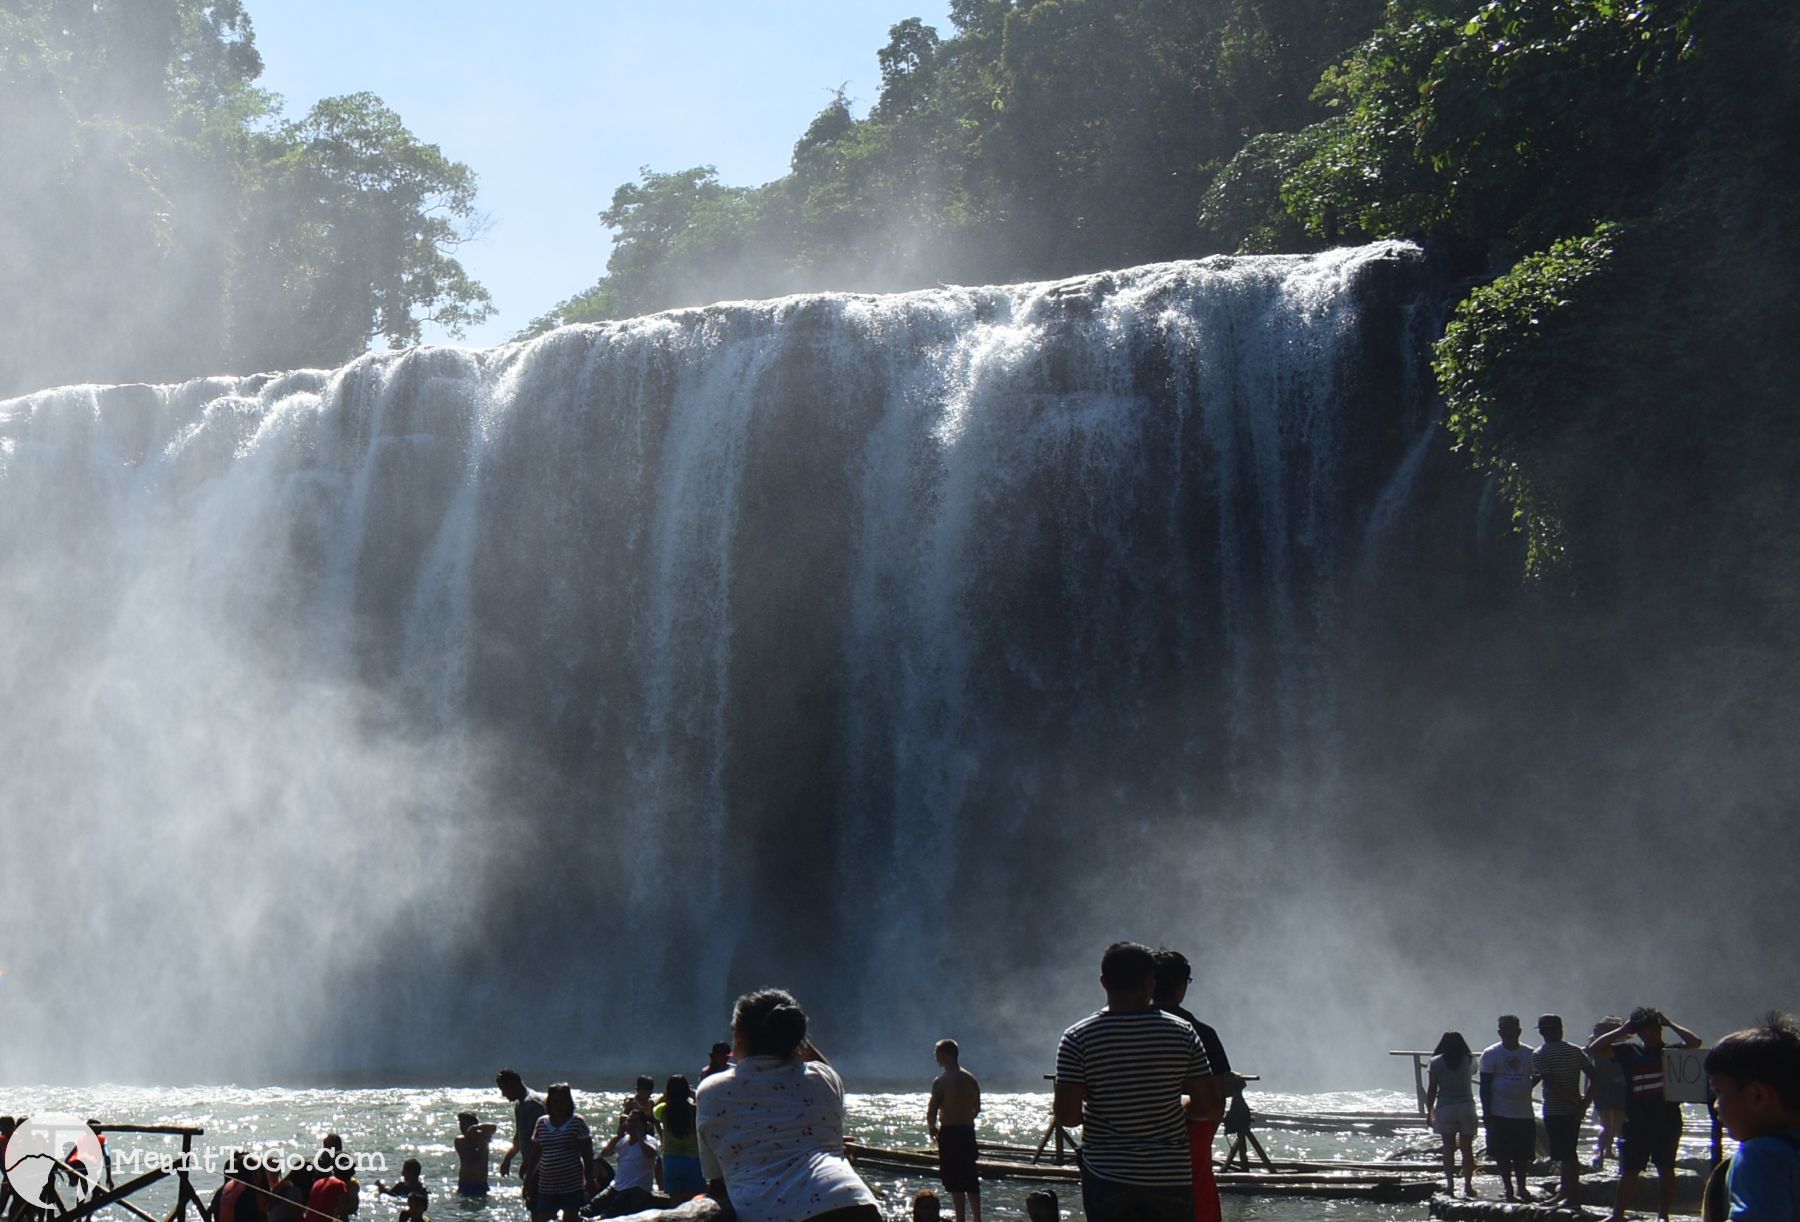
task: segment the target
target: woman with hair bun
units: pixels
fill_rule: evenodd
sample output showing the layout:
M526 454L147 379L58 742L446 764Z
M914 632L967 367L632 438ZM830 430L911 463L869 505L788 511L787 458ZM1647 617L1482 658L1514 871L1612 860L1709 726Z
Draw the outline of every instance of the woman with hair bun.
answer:
M785 990L769 988L739 997L732 1016L734 1066L707 1077L699 1086L695 1107L702 1168L715 1195L728 1197L740 1222L881 1222L876 1199L844 1154L844 1100L842 1079L808 1041L806 1017L798 1002Z

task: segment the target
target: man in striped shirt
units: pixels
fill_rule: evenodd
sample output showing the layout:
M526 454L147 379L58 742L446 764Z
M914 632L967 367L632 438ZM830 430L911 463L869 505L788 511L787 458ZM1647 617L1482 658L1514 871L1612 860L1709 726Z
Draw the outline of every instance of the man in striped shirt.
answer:
M1532 1082L1543 1084L1543 1117L1551 1159L1561 1165L1560 1187L1547 1201L1576 1205L1580 1162L1578 1151L1580 1123L1593 1097L1594 1063L1584 1049L1565 1040L1563 1021L1559 1015L1545 1014L1538 1019L1537 1029L1545 1041L1532 1055Z
M1214 1075L1198 1033L1188 1022L1154 1007L1154 957L1148 946L1122 941L1108 948L1101 961L1101 984L1107 996L1107 1007L1070 1027L1059 1041L1053 1105L1058 1124L1084 1127L1080 1162L1084 1212L1091 1222L1193 1222L1193 1183L1186 1124L1190 1120L1217 1120L1222 1114L1222 1078Z

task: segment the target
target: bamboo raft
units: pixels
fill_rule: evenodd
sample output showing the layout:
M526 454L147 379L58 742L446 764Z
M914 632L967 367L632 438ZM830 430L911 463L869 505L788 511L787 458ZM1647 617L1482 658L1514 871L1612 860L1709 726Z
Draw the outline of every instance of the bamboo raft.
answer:
M1375 1164L1286 1163L1269 1170L1250 1172L1218 1172L1216 1178L1221 1194L1401 1202L1427 1200L1436 1187L1436 1179L1417 1179L1412 1167L1376 1172L1365 1169ZM1072 1164L1029 1162L1033 1150L1021 1147L982 1143L977 1170L982 1180L1013 1180L1059 1184L1079 1184L1079 1170ZM935 1149L871 1147L850 1141L846 1148L852 1163L860 1169L934 1177L938 1175L938 1157Z
M1376 1112L1289 1113L1260 1110L1255 1113L1255 1122L1258 1128L1296 1131L1353 1132L1375 1135L1395 1135L1410 1130L1427 1131L1425 1117L1408 1113Z

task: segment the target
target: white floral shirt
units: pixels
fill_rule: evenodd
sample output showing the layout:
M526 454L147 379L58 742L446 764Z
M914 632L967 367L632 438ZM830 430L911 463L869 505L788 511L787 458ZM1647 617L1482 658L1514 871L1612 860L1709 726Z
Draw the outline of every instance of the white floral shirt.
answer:
M822 1063L772 1057L750 1057L702 1081L696 1097L696 1119L703 1172L709 1180L722 1178L740 1222L797 1222L840 1208L877 1202L845 1156L843 1084L835 1070Z

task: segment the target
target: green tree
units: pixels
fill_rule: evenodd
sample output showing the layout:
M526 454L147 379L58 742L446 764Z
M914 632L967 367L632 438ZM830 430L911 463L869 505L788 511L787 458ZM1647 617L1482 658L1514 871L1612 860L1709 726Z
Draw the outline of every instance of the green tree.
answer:
M372 93L324 99L305 116L260 142L265 158L254 170L247 195L244 243L231 283L233 352L240 366L276 367L301 354L314 363L336 364L364 350L376 336L397 347L416 343L427 320L456 335L492 314L489 293L469 278L452 254L482 223L474 207L476 180L468 166L448 160L437 146L423 143Z
M453 328L487 315L487 295L451 257L473 221L473 175L410 135L394 114L366 95L328 101L299 123L282 123L275 99L254 85L263 65L241 0L12 0L0 7L0 158L10 188L0 195L0 269L9 288L0 310L0 395L71 381L169 380L209 373L342 361L380 334L393 343L414 343L423 317Z

